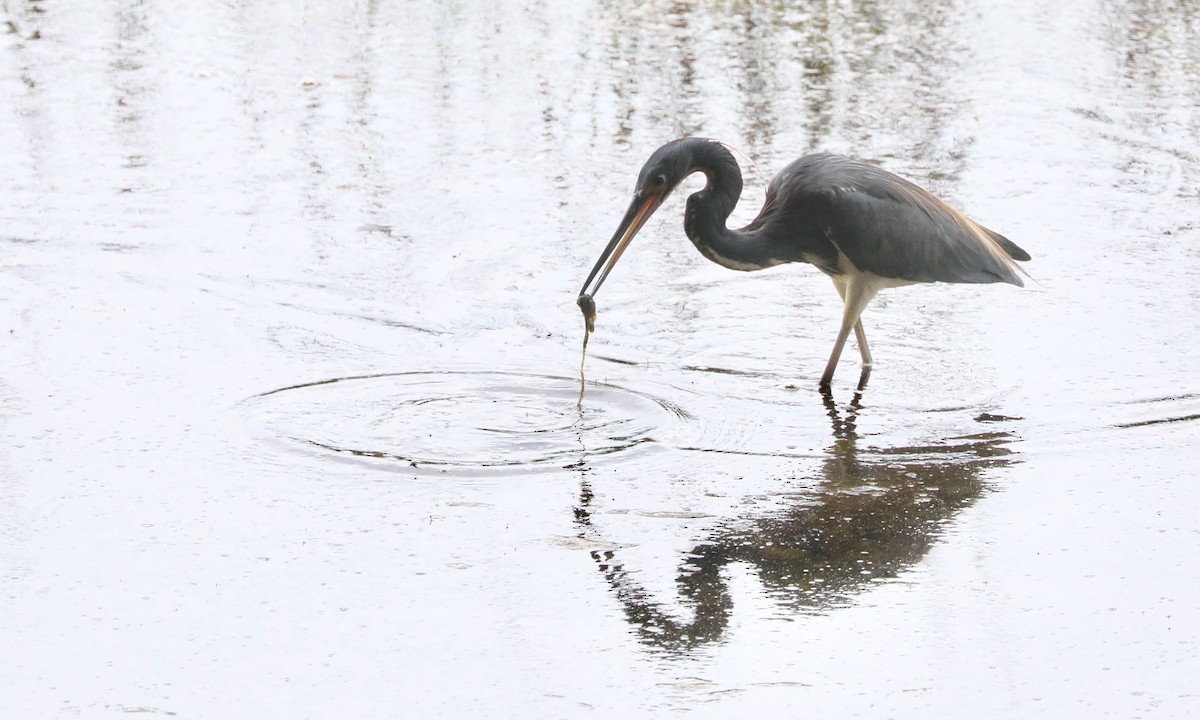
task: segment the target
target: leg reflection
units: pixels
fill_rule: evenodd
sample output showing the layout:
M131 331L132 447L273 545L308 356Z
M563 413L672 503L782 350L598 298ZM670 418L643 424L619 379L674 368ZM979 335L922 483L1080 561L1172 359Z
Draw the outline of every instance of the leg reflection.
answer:
M764 593L799 612L822 612L847 605L876 581L897 576L923 559L951 518L983 495L987 469L1014 462L1007 432L965 428L960 438L918 446L860 448L857 427L863 406L861 390L842 408L825 391L821 399L831 421L833 442L817 467L818 476L812 492L784 510L734 519L713 530L682 557L675 577L676 597L662 598L648 591L636 572L616 559L617 551L591 553L639 639L648 646L679 652L719 640L730 623L733 606L724 569L733 562L748 566L759 577Z

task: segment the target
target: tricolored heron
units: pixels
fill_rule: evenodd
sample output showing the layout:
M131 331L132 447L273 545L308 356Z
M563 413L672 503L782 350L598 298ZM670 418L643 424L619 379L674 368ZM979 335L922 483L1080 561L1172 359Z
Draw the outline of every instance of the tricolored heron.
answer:
M844 302L843 322L819 385L829 387L847 337L853 328L862 357L864 381L872 362L860 315L880 289L919 283L1008 283L1023 287L1016 261L1029 261L1031 256L1013 242L967 217L927 191L894 174L856 160L832 154L808 154L789 164L768 184L765 204L756 219L738 231L725 226L744 185L737 162L723 144L709 139L690 137L668 142L651 155L639 174L633 199L621 223L581 288L579 304L589 316L592 299L634 236L680 182L695 172L705 173L708 184L687 199L684 226L688 237L705 258L734 270L751 271L791 262L809 262L831 277Z

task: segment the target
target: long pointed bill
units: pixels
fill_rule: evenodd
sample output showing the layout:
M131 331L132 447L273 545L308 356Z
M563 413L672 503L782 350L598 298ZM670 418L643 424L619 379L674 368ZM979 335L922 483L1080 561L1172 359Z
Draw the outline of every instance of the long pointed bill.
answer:
M592 296L598 291L630 242L649 218L661 204L665 196L660 194L651 194L644 198L635 197L617 230L597 261L584 284L580 295Z

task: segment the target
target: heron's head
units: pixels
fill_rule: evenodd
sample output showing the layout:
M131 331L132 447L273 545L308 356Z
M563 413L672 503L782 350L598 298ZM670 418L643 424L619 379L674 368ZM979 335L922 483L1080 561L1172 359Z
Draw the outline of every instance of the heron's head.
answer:
M684 138L667 143L656 150L648 159L640 171L635 189L635 200L642 197L668 196L680 182L697 169L694 150L700 145L714 142L701 138Z
M652 154L640 171L631 204L616 231L590 273L581 291L581 295L594 295L605 280L625 249L644 224L670 194L686 177L699 169L698 157L709 145L722 146L714 141L702 138L684 138L664 144Z

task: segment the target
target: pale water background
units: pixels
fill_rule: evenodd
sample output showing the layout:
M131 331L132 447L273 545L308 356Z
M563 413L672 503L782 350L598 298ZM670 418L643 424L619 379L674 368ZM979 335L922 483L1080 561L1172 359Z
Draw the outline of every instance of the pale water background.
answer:
M1200 717L1200 3L1144 0L813 2L152 2L9 0L0 5L0 716L7 718L174 716L184 718L975 717ZM688 133L723 138L757 159L734 222L754 217L767 177L804 151L848 152L914 179L1030 251L1029 286L921 286L885 292L864 315L877 363L867 390L856 396L857 350L848 348L830 402L815 390L841 314L831 282L807 265L740 275L706 262L682 236L683 189L643 231L601 293L583 410L575 406L582 325L574 295L627 205L640 164L662 142Z

